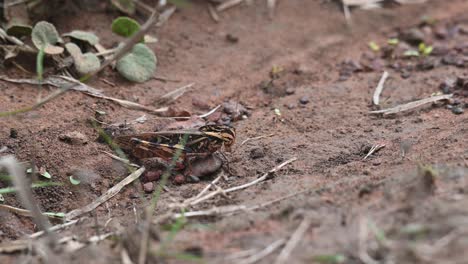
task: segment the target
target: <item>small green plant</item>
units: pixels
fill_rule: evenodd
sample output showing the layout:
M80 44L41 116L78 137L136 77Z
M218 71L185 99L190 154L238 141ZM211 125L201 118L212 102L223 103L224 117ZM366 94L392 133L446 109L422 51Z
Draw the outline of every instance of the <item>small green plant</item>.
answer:
M418 47L420 54L422 54L424 56L428 56L432 53L433 49L433 47L432 46L428 46L423 42L421 43L420 43Z
M37 188L47 187L54 186L59 186L63 185L61 183L51 182L35 182L37 183L33 183L31 186L32 189ZM0 188L0 194L3 194L14 193L18 190L15 189L17 188L11 187Z
M380 50L380 47L376 42L372 41L368 43L369 47L372 51L377 52Z
M72 176L69 176L69 180L72 185L78 185L82 182L78 179L76 179Z
M388 39L387 43L390 45L394 45L392 46L398 45L399 41L399 39L397 38L391 38L389 39Z
M157 59L152 50L147 47L144 43L137 43L127 54L117 61L116 68L119 73L128 80L135 82L145 82L151 78L156 70L157 63ZM140 30L141 27L139 23L132 19L127 17L118 17L112 24L112 31L116 34L125 37L130 37Z
M112 49L102 50L102 46L99 43L99 38L91 32L76 30L60 35L54 25L45 21L40 21L34 25L30 34L32 42L35 48L25 45L18 48L18 52L26 50L36 53L36 65L37 79L42 82L44 71L44 62L49 56L65 54L65 56L54 56L56 63L66 65L67 61L66 56L71 57L73 63L70 67L75 69L71 73L79 76L82 80L86 80L95 73L101 69L101 60L99 56L111 55L116 52L120 51L123 43ZM156 70L157 59L153 51L144 44L147 43L155 43L157 39L147 35L142 37L141 41L132 47L129 52L117 60L116 67L118 72L125 78L134 82L145 82L151 78ZM136 21L128 17L119 17L113 21L111 29L115 34L129 39L141 29L141 25ZM16 56L16 53L8 53L10 59ZM5 31L0 29L0 36L6 35ZM104 63L110 61L109 56L107 56ZM19 39L17 43L22 43Z
M331 255L326 254L322 255L318 255L313 257L313 261L318 263L327 264L339 264L344 263L346 262L346 258L344 255L340 254L333 254Z
M419 51L415 50L408 50L404 52L403 55L403 56L408 57L419 57L420 55Z

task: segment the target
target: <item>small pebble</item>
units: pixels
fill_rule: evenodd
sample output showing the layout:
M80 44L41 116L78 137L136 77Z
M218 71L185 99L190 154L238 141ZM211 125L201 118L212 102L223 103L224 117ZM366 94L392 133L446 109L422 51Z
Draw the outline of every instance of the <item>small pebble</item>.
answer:
M72 131L72 132L61 134L59 137L59 139L63 141L72 145L81 145L85 144L89 141L86 135L83 134L77 131Z
M305 104L304 105L309 103L309 98L308 96L304 96L300 98L299 101L301 104Z
M406 79L410 77L411 75L412 74L408 71L404 71L401 73L401 77L404 79Z
M185 183L185 177L183 175L179 174L175 176L173 180L174 183L177 184L181 184Z
M459 114L463 114L464 113L464 109L462 107L458 106L454 107L453 106L452 111L453 113L459 115Z
M202 158L197 159L191 163L191 166L187 168L184 174L187 175L194 176L198 178L202 178L206 176L212 175L220 169L221 169L223 163L222 160L215 155L209 155L208 157Z
M18 137L18 133L16 129L14 128L10 128L10 138L16 138Z
M143 178L144 182L150 182L159 180L161 176L161 171L150 171L146 172Z
M286 90L286 94L289 95L291 95L295 93L295 89L293 88L287 88Z
M140 197L138 193L131 193L129 196L130 199L138 199Z
M238 37L231 34L227 34L226 36L226 40L231 43L237 43L239 42L239 38Z
M287 108L291 110L292 109L296 108L298 106L295 104L291 103L287 105Z
M154 186L153 182L148 182L143 184L143 188L146 193L152 193L154 190Z

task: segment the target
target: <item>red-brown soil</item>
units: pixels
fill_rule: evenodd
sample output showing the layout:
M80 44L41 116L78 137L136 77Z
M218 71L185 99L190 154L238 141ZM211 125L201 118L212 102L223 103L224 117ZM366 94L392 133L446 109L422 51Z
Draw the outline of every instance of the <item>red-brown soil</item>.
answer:
M151 32L160 42L151 45L158 58L157 75L179 82L148 81L142 84L130 84L109 68L91 81L90 85L103 90L106 95L129 100L154 107L159 97L185 84L194 83L193 88L170 105L199 115L226 101L233 100L248 108L249 117L233 123L237 132L237 141L228 157L233 175L218 184L226 188L249 182L290 158L298 158L275 174L274 178L240 191L216 197L189 210L198 210L227 205L256 205L304 190L309 191L260 209L226 216L191 218L167 248L171 253L198 252L207 263L239 263L239 259L227 259L233 254L253 249L258 252L277 240L289 238L305 216L313 220L311 225L290 256L290 263L315 263L317 256L341 254L347 259L344 263L364 263L367 256L383 263L461 263L468 263L466 225L468 218L468 123L466 111L456 116L443 102L387 117L369 114L373 92L382 74L382 69L351 73L346 80L340 81L340 64L347 59L358 61L363 53L369 53L368 41L374 41L384 46L388 38L398 30L417 26L423 16L435 18L443 25L458 23L468 29L468 2L462 0L446 1L430 1L424 4L396 6L368 11L352 10L352 26L346 24L340 7L331 1L280 0L273 19L269 19L265 1L255 1L252 6L242 5L221 13L221 23L214 23L206 10L205 2L199 1L175 13L164 26ZM146 113L124 108L105 100L93 98L78 92L71 91L35 110L24 114L0 119L0 145L8 148L2 155L13 154L21 161L34 160L38 167L45 167L55 182L63 182L63 186L36 189L34 193L43 210L49 212L68 212L91 202L129 174L126 170L101 151L111 151L108 145L97 142L98 133L89 121L96 109L107 113L102 120L107 123L121 123L135 119ZM137 185L129 185L115 197L86 216L84 221L58 233L64 236L74 234L81 240L100 233L132 230L152 196L146 193ZM391 67L384 67L390 74L381 97L384 108L427 97L440 90L439 85L448 78L467 76L466 68L441 64L429 70L414 70L407 79ZM100 12L80 12L79 15L61 14L51 20L62 33L77 29L92 30L100 37L103 45L110 47L120 40L110 32L110 23L119 14ZM8 111L33 104L41 91L43 96L53 90L1 81L0 86L0 111ZM89 246L72 254L59 253L65 263L107 263L121 261L117 239ZM1 211L0 241L7 243L37 231L29 218ZM168 211L168 204L194 196L210 182L211 178L194 184L168 185L169 191L161 194L154 216L158 217ZM136 131L154 131L175 121L147 114L148 121L130 127ZM59 139L60 135L78 131L88 138L87 144L70 144ZM68 176L76 169L90 172L89 180L75 186L71 185ZM468 44L468 35L460 34L453 40L437 40L448 45ZM434 182L425 182L428 173L417 169L420 163L438 172ZM27 255L0 255L0 263L22 261ZM384 148L363 161L372 144L386 144ZM32 77L13 68L4 72L11 77ZM22 207L14 195L5 195L5 204ZM282 68L272 85L267 85L273 68ZM277 250L260 262L272 263L281 250ZM163 240L168 234L162 226L155 226ZM240 145L246 138L272 135ZM458 94L459 105L466 106L467 98ZM228 34L239 39L235 43L226 39ZM10 137L11 129L17 130L17 138ZM169 257L171 263L186 263ZM385 233L380 240L373 233ZM136 255L129 250L134 263ZM280 118L273 109L280 109Z

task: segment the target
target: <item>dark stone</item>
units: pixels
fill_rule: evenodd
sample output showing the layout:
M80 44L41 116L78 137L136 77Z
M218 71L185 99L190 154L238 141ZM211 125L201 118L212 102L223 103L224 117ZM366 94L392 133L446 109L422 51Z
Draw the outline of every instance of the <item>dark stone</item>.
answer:
M300 103L304 105L309 103L310 101L308 96L304 96L300 98L299 101Z
M405 71L402 72L401 75L402 78L405 79L409 78L411 75L411 73L410 72L405 70Z
M457 106L455 107L454 107L451 109L453 113L459 115L459 114L463 114L464 113L464 109L462 107L458 106Z
M18 133L16 129L14 128L10 128L10 138L16 138L18 137Z

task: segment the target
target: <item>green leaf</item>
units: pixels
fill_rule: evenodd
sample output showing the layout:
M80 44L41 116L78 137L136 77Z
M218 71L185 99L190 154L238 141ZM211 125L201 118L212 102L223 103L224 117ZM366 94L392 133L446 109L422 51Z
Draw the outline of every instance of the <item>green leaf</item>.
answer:
M36 24L32 30L32 41L35 46L39 50L43 48L46 54L60 54L65 50L61 47L55 45L60 42L62 42L57 31L53 24L43 21Z
M419 57L420 55L418 51L416 50L408 50L404 52L403 55L403 56L408 57Z
M61 183L53 182L36 182L31 185L31 188L36 188L54 186L59 186L63 185ZM17 192L15 187L6 187L4 188L0 188L0 194L5 194Z
M18 24L12 24L7 27L6 32L8 35L13 36L19 38L26 36L30 36L32 32L32 27L28 25Z
M76 185L78 185L82 182L79 180L72 177L74 176L70 176L69 179L71 183L71 184Z
M76 44L72 43L67 43L65 46L68 52L69 52L73 59L75 68L79 74L84 75L94 72L98 70L100 66L100 62L98 58L95 54L91 53L87 53L83 54L82 53L80 49Z
M127 14L129 15L133 15L135 12L135 4L133 0L111 0L111 3L118 9L122 12Z
M320 255L313 257L313 260L316 262L330 264L336 264L345 263L346 259L347 258L343 255L339 254L334 254L336 255Z
M376 52L380 50L380 48L378 44L373 41L371 41L370 43L369 41L369 46L371 50Z
M37 77L39 81L42 81L43 79L43 63L45 54L44 49L45 48L41 47L37 55L36 61L36 65Z
M94 33L85 31L77 30L75 30L68 33L63 34L63 36L70 37L70 38L86 42L93 46L99 43L99 39Z
M43 214L50 217L63 218L65 217L65 213L61 212L44 212Z
M50 174L50 172L49 174L46 170L44 173L40 173L40 175L46 178L51 179L52 178Z
M397 38L392 38L388 39L387 43L390 45L397 45L399 43L399 39Z
M118 35L125 37L129 37L138 32L141 26L138 22L128 17L119 17L113 21L112 26L112 32L113 32Z
M184 8L189 6L190 4L191 3L187 0L168 0L168 3L172 4L178 8Z
M150 79L153 75L156 69L157 61L155 54L145 44L139 43L134 46L130 52L123 57L117 61L116 67L118 72L124 77L129 80L135 82L144 82Z
M426 56L430 55L433 50L433 47L432 46L428 46L424 43L420 43L418 47L419 51L422 55Z

